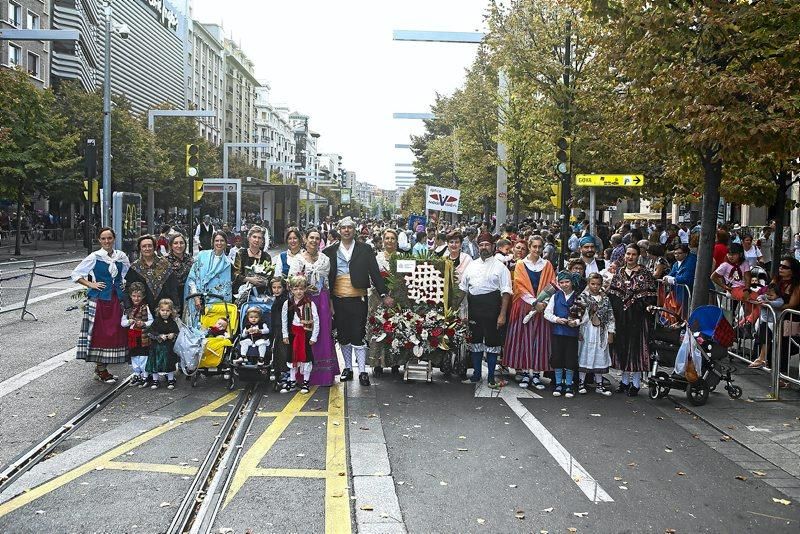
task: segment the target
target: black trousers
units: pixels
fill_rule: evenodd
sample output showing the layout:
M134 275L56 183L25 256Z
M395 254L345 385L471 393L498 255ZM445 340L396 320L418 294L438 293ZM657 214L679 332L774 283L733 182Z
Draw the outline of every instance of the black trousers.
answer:
M368 309L367 297L332 297L334 312L334 327L336 330L336 338L340 345L349 345L362 346L367 344L366 337L366 325Z

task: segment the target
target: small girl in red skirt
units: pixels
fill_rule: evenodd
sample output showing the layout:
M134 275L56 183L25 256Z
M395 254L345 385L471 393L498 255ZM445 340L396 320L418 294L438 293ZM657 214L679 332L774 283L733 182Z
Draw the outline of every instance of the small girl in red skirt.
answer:
M293 391L296 387L298 369L302 373L303 379L300 393L309 393L309 383L313 362L311 346L316 343L319 333L319 318L316 306L307 295L308 283L305 276L295 276L289 278L289 284L291 291L291 297L282 306L282 317L283 343L289 346L290 375L289 380L281 389L282 393Z

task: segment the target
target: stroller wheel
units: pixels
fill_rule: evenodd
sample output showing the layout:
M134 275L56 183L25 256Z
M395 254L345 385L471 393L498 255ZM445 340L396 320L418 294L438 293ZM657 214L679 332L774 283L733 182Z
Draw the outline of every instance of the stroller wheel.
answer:
M742 388L738 386L734 385L730 385L725 387L731 399L737 399L741 397L742 395Z
M660 398L661 398L661 393L660 389L662 389L656 384L651 382L648 387L649 398L654 400Z
M700 379L694 384L687 384L686 392L688 401L694 406L701 406L707 403L710 391L708 387L702 379Z

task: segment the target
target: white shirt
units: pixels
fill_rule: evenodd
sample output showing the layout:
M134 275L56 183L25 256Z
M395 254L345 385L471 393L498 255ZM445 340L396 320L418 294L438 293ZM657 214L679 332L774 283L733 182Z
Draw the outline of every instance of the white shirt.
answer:
M461 290L473 295L481 295L491 293L498 290L503 294L512 294L511 277L508 268L501 262L493 257L484 260L480 258L472 261L466 268L460 280L459 287Z
M682 244L688 244L689 242L689 233L681 228L678 232L678 235Z
M319 333L319 327L320 323L316 305L311 301L311 306L313 323L310 341L316 343ZM282 309L282 316L284 320L282 322L282 332L284 340L289 338L289 331L287 318L288 312L288 300L284 302ZM304 326L296 313L293 313L292 321L292 325L297 326Z
M597 264L596 260L596 256L592 258L592 262L587 262L583 255L581 258L584 262L586 266L585 269L585 275L589 276L587 275L594 273L599 273L600 271Z
M339 247L339 251L341 251L342 255L346 262L350 262L354 249L355 245L355 241L350 243L350 248L348 249L343 242L340 242Z
M403 230L399 231L397 235L398 241L398 249L404 251L409 251L411 248L408 237Z

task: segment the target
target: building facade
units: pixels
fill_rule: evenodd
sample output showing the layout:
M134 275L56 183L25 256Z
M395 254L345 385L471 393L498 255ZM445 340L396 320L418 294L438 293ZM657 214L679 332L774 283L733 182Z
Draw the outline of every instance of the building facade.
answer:
M262 83L260 87L256 87L255 114L255 125L256 137L255 142L264 142L269 144L269 148L256 150L254 164L259 168L264 169L267 176L273 172L279 172L284 178L284 182L289 183L295 181L295 141L293 129L289 121L289 112L287 107L274 107L270 102L270 84Z
M189 37L187 54L188 70L186 95L188 108L213 111L214 117L198 119L200 135L215 146L222 142L223 134L226 82L224 34L221 26L214 24L205 24L189 19Z
M225 60L224 137L224 143L245 143L254 142L256 88L261 86L255 76L254 66L252 62L235 42L227 38L224 40ZM243 148L235 151L252 163L255 155L255 149Z
M50 86L50 72L51 42L31 41L0 40L0 66L4 68L20 68L27 72L31 81L39 88L46 88ZM0 29L50 29L50 0L0 0Z
M73 80L79 82L85 91L90 92L102 86L104 59L105 15L99 0L53 0L52 11L52 29L80 31L80 39L75 42L53 42L51 65L52 84L56 87L61 81Z

